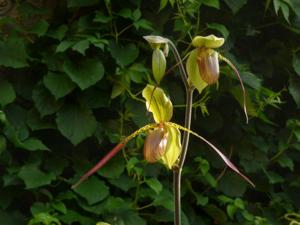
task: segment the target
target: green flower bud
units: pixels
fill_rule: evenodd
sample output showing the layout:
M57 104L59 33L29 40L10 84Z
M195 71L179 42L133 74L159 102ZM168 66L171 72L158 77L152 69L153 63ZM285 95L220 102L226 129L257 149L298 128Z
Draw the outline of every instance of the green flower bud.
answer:
M153 51L152 60L152 68L153 74L155 81L159 84L164 76L166 69L166 59L164 54L163 51L158 48Z

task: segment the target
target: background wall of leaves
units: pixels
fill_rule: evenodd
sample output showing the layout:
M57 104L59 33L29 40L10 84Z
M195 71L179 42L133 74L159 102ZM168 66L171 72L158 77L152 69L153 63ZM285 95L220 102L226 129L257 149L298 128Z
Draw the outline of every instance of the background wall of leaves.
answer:
M248 93L247 103L251 117L249 125L245 124L240 104L242 99L237 82L229 68L223 65L219 89L214 86L209 88L200 96L195 96L193 129L209 138L224 150L257 185L257 189L252 189L238 177L227 170L217 156L197 140L192 139L183 178L183 217L185 225L208 224L286 224L299 220L300 184L299 174L300 148L300 121L299 116L300 92L300 5L297 0L268 0L264 1L244 0L163 0L159 1L69 0L65 1L15 1L13 6L0 15L1 38L0 45L0 224L6 225L37 224L79 224L90 225L103 221L113 224L172 224L172 174L159 164L149 165L142 160L141 150L144 137L140 136L104 168L74 191L70 190L70 185L125 135L148 122L149 118L139 94L146 82L151 81L151 51L141 36L152 33L164 35L176 42L183 55L188 51L191 38L197 34L205 35L213 33L227 39L221 53L231 59L239 68ZM184 112L184 91L175 68L161 84L171 97L176 109L174 121L182 124ZM175 63L168 59L168 69Z

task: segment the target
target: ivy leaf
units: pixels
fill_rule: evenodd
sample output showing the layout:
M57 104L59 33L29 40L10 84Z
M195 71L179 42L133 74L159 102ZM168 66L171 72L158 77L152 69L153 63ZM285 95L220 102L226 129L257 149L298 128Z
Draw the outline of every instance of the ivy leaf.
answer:
M81 94L78 99L81 104L91 109L94 109L102 107L106 108L109 107L110 103L110 96L109 92L100 89L96 87L92 87L88 89L87 89L81 93Z
M228 206L227 204L226 210L228 215L231 220L233 220L235 215L238 208L234 205L229 204Z
M300 79L292 79L294 80L290 80L288 89L290 94L291 94L294 100L297 105L298 109L300 106Z
M83 90L95 84L100 80L103 78L104 72L104 68L100 60L95 58L90 58L86 59L82 59L77 62L73 62L69 60L65 61L64 65L63 66L64 70L68 75L71 79L74 82Z
M220 5L219 0L202 0L202 3L205 5L218 9L220 8Z
M97 11L94 19L93 22L107 23L113 19L109 16L107 16L101 11Z
M233 0L225 0L226 4L227 4L234 14L238 12L246 3L247 5L247 0L237 0L239 1Z
M119 96L120 95L126 90L124 86L118 82L115 82L113 86L110 98L113 99Z
M7 144L6 139L4 136L0 135L0 156L1 154L1 153L5 151L6 149Z
M56 99L58 99L65 96L73 91L76 86L66 75L61 73L57 73L49 72L44 78L43 80L44 84L46 87Z
M44 20L39 20L41 21L36 22L30 30L29 32L33 34L35 34L39 37L44 36L46 33L49 27L49 23L48 22Z
M146 184L153 190L154 190L156 194L158 194L162 191L163 187L161 183L155 178L151 178L146 180Z
M98 0L68 0L67 3L68 1L67 6L70 7L83 7L92 6L98 3L100 1Z
M66 40L62 41L57 45L56 50L57 53L61 52L65 52L68 49L75 44L76 44L77 41L73 40Z
M64 214L68 213L67 212L67 209L65 204L63 202L59 201L55 202L54 201L51 205L55 210L60 212Z
M172 194L166 189L165 188L157 195L156 195L154 200L153 203L154 206L161 206L165 208L170 210L171 211L173 210L174 202Z
M25 164L20 170L18 174L19 177L25 182L26 188L27 189L37 188L38 187L50 184L52 180L53 181L56 178L54 174L50 172L51 173L45 173L42 171L37 167L33 165L31 165Z
M218 224L226 224L227 220L227 218L226 214L223 210L219 208L216 205L210 204L206 206L205 205L204 211Z
M134 21L136 21L140 19L141 17L141 13L140 9L137 8L137 9L133 11L132 16Z
M90 110L82 108L76 105L65 105L57 114L56 121L58 128L63 135L70 140L73 145L76 145L88 137L92 136L96 128L97 124L96 120L94 116Z
M168 0L160 0L160 4L159 11L160 11L165 8L168 2Z
M0 66L3 66L15 68L20 68L27 67L28 65L27 61L28 57L25 46L25 44L24 40L20 38L10 37L10 38L3 41L0 40Z
M196 204L202 206L204 206L208 204L209 200L209 199L208 197L196 192L193 193L196 198Z
M74 190L74 191L81 196L86 199L89 204L91 205L101 201L109 195L109 189L105 184L105 183L94 176L85 181Z
M230 170L221 180L219 186L220 190L224 192L227 195L231 197L242 197L245 192L247 188L247 184L232 172ZM233 187L235 188L232 188Z
M32 225L45 224L57 225L61 225L61 224L58 219L53 216L51 216L51 215L47 213L46 213L43 212L39 213L33 216L35 217L29 221L28 225Z
M259 78L254 74L250 72L243 72L241 75L243 82L251 87L256 90L259 90L261 88L262 84L262 79Z
M264 172L268 179L271 185L272 184L283 183L285 181L283 177L277 173L272 171L266 171L264 168Z
M52 30L50 30L47 32L47 36L51 37L60 41L64 38L66 33L68 30L68 26L64 25L60 25L60 26Z
M74 211L70 209L68 209L66 214L62 216L60 216L60 220L64 222L64 223L69 225L78 223L83 225L95 225L96 222L94 220L89 217L82 215L76 211Z
M33 91L32 97L34 102L37 109L41 115L43 117L47 115L53 114L59 110L63 103L61 100L56 101L55 99L50 93L43 85L39 84Z
M300 76L300 57L299 57L295 55L293 57L293 67L296 73Z
M127 8L122 8L118 13L118 15L126 19L133 19L132 13L131 9Z
M134 27L138 30L140 28L142 28L148 30L153 31L154 29L151 22L145 19L141 19L137 21L136 21L133 23Z
M229 32L227 28L223 24L215 23L208 23L207 26L208 28L219 31L222 35L225 38L223 39L227 39L229 35Z
M99 174L104 177L109 178L115 179L120 177L120 176L123 172L125 168L125 164L123 158L123 157L115 157L109 161L104 167L99 170L98 174Z
M136 46L135 44L130 44L123 46L119 44L112 43L109 47L108 51L109 50L112 56L116 61L116 62L119 66L124 67L134 62L136 58L137 58L139 54L139 50Z
M120 216L121 216L122 220L123 222L124 220L123 224L128 225L137 224L141 225L145 225L147 224L145 220L140 217L136 212L132 210L130 210L122 212Z
M32 137L24 141L19 143L17 146L17 147L32 151L41 150L49 150L49 148L43 144L43 142L36 138L32 138Z
M278 164L279 163L281 167L285 168L289 168L292 172L294 169L294 161L289 157L285 154L284 154L280 156L278 160Z
M16 96L13 86L7 81L3 79L0 79L0 104L2 107L2 108L11 103L15 100Z
M40 115L37 110L33 109L29 111L28 110L27 116L27 120L26 122L30 129L33 131L47 129L56 129L56 125L50 120L44 118L40 118Z
M78 52L82 54L83 55L85 55L85 51L89 48L90 42L87 40L82 40L78 42L72 47L73 50Z
M126 192L131 188L135 187L135 182L126 175L122 175L117 179L109 179L109 182L113 185L121 190L124 190L122 191Z

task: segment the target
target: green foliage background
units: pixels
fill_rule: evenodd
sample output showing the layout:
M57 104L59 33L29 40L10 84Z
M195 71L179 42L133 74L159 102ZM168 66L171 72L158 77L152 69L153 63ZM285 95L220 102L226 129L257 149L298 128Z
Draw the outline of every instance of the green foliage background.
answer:
M183 175L183 225L216 224L228 225L247 224L267 225L287 224L300 217L300 180L299 176L300 148L300 3L296 0L160 0L130 0L69 0L59 1L16 1L16 8L6 16L0 18L1 33L0 42L0 225L44 224L93 225L100 221L116 225L172 224L172 173L160 164L146 164L142 157L143 135L130 142L123 151L94 176L73 191L69 187L92 165L125 136L151 120L139 93L151 79L151 49L143 39L142 35L155 34L166 36L175 42L183 56L191 49L190 42L195 35L214 34L226 38L226 44L220 51L237 65L247 89L250 121L246 126L241 106L241 94L238 82L229 68L222 64L219 86L210 86L200 95L195 95L192 129L208 138L223 150L256 185L254 190L236 175L224 168L224 163L202 143L192 138ZM173 69L163 80L162 85L176 106L174 120L183 125L184 107L184 90L177 70ZM171 54L168 58L168 68L175 64Z

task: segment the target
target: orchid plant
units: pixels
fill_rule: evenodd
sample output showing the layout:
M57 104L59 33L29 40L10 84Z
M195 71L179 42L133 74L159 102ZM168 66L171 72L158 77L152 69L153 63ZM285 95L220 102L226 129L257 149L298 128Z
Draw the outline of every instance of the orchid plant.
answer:
M132 139L141 133L146 133L146 138L144 142L144 158L147 162L152 163L159 162L164 164L168 170L173 170L174 176L174 213L174 225L181 225L181 206L180 197L181 173L188 147L189 139L189 135L191 134L200 139L205 143L219 155L226 165L239 175L254 187L254 184L244 175L237 168L221 151L204 137L190 129L191 121L191 112L193 100L193 92L196 88L200 94L208 85L212 85L218 82L220 72L219 69L219 60L226 62L234 71L240 81L243 92L244 102L243 108L248 122L247 111L245 101L245 89L238 71L230 61L215 50L224 44L224 39L212 35L204 37L198 36L192 40L192 44L195 48L188 55L185 69L181 58L175 46L169 39L159 36L146 36L144 37L153 49L152 60L152 67L153 77L156 83L155 86L149 84L143 89L142 94L146 101L146 107L148 111L152 113L155 123L145 125L127 137L118 144L92 168L81 177L77 183L71 187L75 188L102 167L128 143ZM159 86L166 72L166 58L169 52L169 47L174 54L186 91L186 107L185 122L184 126L178 124L171 121L173 113L173 106L171 101ZM183 138L181 138L181 130L183 133Z

